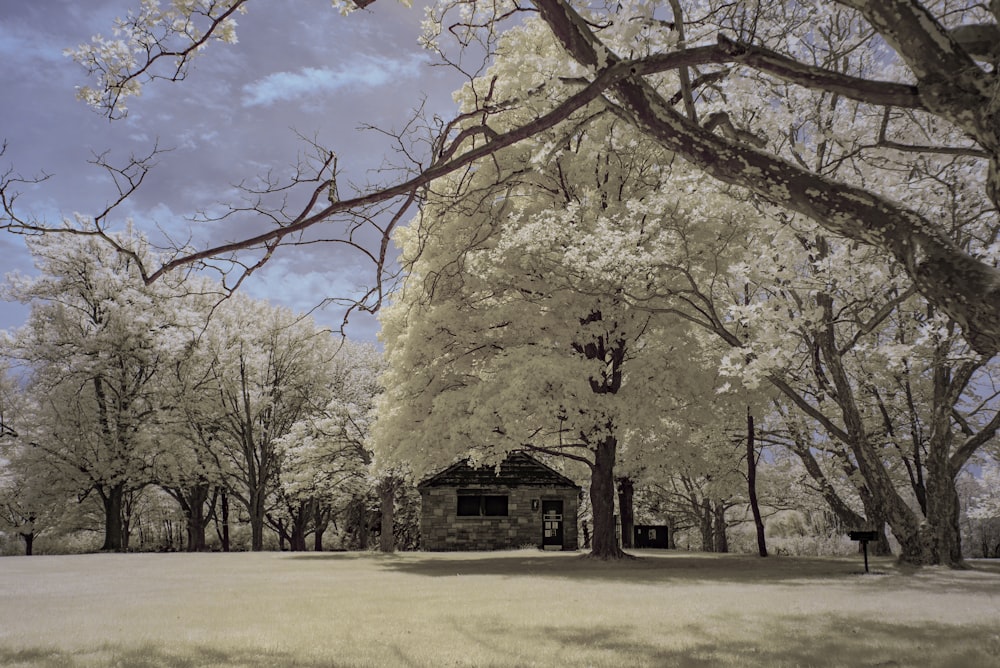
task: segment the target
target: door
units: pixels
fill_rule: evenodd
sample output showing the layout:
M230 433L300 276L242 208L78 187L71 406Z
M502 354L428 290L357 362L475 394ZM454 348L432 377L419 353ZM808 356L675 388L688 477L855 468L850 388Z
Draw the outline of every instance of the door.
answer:
M542 545L544 549L562 549L563 545L563 500L542 500L543 538Z

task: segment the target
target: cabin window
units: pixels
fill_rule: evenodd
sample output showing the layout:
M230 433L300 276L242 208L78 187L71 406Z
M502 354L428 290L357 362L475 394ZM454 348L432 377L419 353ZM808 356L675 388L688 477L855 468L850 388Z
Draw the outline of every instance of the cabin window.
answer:
M457 511L457 516L508 516L508 496L502 495L489 495L459 492L458 496Z

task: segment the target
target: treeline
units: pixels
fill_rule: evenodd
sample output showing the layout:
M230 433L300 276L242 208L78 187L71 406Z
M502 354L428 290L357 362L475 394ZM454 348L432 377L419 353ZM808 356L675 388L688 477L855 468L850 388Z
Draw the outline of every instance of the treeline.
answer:
M0 503L2 531L19 538L30 555L36 539L50 536L48 549L153 550L162 549L207 550L284 548L365 547L382 533L379 486L388 474L377 474L366 444L382 361L374 347L345 340L306 317L239 293L227 295L220 284L194 276L168 277L147 287L129 257L90 237L53 235L27 240L39 271L37 277L8 276L6 294L31 306L27 323L1 341L6 362L0 407L3 427ZM397 516L394 541L403 547L415 544L415 518L404 511ZM140 238L122 239L143 256L150 252ZM405 508L412 507L405 486L393 485Z

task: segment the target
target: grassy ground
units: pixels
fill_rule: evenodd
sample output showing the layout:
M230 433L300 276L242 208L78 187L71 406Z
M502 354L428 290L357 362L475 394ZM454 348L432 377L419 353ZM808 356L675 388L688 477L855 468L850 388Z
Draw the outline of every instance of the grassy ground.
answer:
M467 666L1000 666L1000 565L980 561L971 572L930 569L904 574L889 561L873 560L873 575L862 575L860 559L797 559L640 552L642 559L622 564L595 563L572 554L520 551L503 553L378 555L341 553L299 554L99 555L0 559L0 665L9 666Z

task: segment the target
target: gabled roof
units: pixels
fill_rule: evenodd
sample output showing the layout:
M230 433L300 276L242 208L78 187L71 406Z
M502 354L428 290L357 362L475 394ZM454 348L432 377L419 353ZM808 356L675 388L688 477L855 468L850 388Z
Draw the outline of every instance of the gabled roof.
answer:
M421 488L430 487L496 486L505 487L527 486L548 487L556 487L580 489L578 485L570 479L523 452L511 452L500 465L498 470L492 466L473 468L466 459L452 465L437 473L426 478L417 485Z

